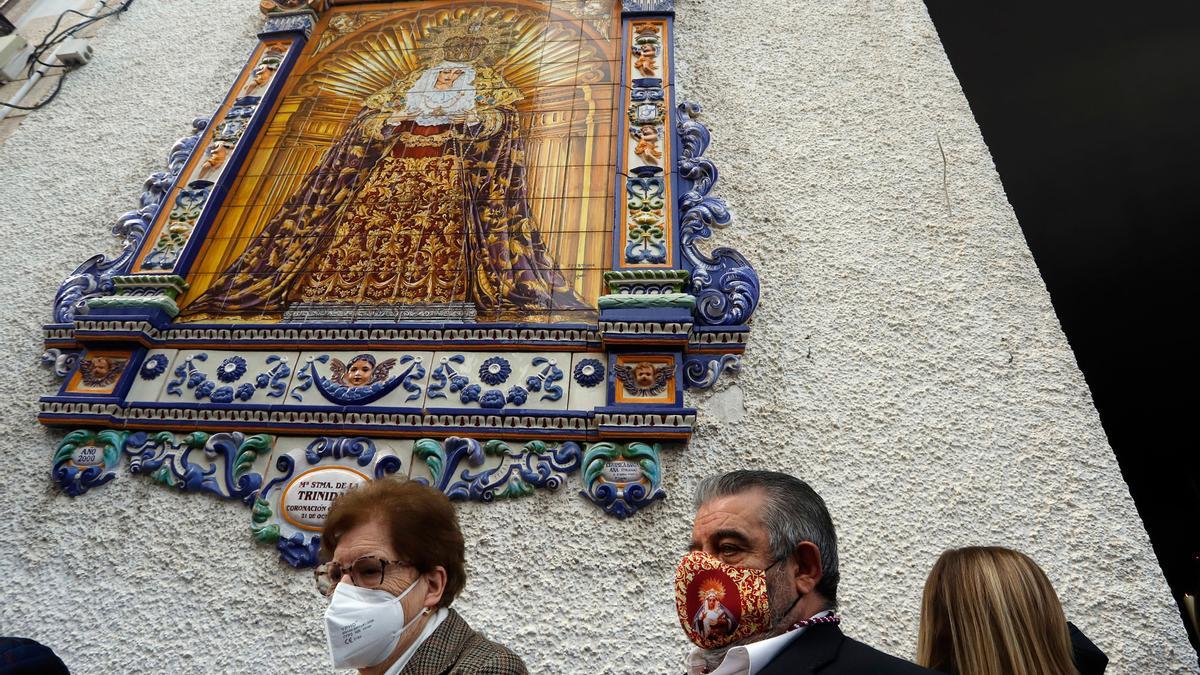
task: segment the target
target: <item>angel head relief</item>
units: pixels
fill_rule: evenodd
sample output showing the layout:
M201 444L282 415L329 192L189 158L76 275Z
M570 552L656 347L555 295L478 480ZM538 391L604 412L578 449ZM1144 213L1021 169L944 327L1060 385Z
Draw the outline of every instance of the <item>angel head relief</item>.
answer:
M128 359L122 359L103 356L94 356L81 360L79 367L80 377L83 386L91 388L101 388L112 387L123 371Z
M331 403L347 405L365 405L377 401L402 388L407 392L404 402L409 403L418 397L426 371L420 357L406 354L399 357L379 358L369 353L362 353L344 361L327 353L311 358L298 372L298 381L303 384L293 390L292 397L304 403L303 393L315 386L317 393L325 400Z
M369 354L360 354L352 359L348 365L344 364L339 359L331 359L331 380L338 384L343 384L352 387L362 387L386 380L391 368L395 365L396 359L392 358L385 361L377 366L375 358Z
M358 113L240 254L183 311L184 319L233 318L280 319L291 305L416 305L473 304L478 311L512 315L589 308L571 286L548 251L541 229L530 207L527 162L516 104L526 96L508 83L496 65L507 54L510 26L496 17L485 20L429 27L420 47L430 55L425 66L397 75L392 84L366 97Z
M669 364L646 361L631 363L618 363L614 369L617 378L622 384L626 392L630 395L644 397L657 396L663 392L670 380L673 367Z

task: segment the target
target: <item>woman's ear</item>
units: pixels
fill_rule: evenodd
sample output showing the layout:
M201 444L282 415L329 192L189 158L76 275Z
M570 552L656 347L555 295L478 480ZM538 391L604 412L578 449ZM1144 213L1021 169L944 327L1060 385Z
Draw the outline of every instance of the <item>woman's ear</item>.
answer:
M438 566L432 570L422 575L427 585L428 590L423 605L426 608L432 610L437 607L441 600L446 587L447 577L447 573L444 567Z
M796 566L796 570L793 578L796 590L801 595L807 595L813 591L823 576L820 550L814 543L806 541L800 543L793 552L792 559Z

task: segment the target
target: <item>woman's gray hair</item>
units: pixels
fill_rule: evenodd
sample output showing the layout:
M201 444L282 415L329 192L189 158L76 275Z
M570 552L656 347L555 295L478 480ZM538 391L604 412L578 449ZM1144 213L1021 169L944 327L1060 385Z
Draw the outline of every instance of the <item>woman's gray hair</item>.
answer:
M836 533L825 502L807 483L791 475L776 472L756 470L740 470L703 479L696 490L694 505L696 509L716 498L735 495L755 489L763 490L766 497L761 519L767 530L773 557L778 561L793 554L800 543L807 541L816 545L820 552L822 576L815 589L831 606L836 606L836 596L839 574Z

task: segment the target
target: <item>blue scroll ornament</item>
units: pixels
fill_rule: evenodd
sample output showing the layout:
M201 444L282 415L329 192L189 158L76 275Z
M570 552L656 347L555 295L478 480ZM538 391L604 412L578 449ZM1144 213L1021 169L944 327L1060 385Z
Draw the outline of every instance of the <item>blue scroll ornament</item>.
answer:
M153 434L139 430L129 435L122 448L129 459L129 469L132 474L146 474L157 481L185 492L205 492L249 505L253 504L263 480L262 474L252 470L257 457L270 454L274 438L268 435L248 435L238 432L225 432L210 435L204 432L193 432L179 439L173 433L164 431ZM203 457L193 458L195 452L201 452ZM218 474L218 459L222 469Z
M716 247L709 256L698 245L712 236L712 228L728 225L731 221L727 205L722 199L709 195L719 176L715 165L703 155L712 140L707 128L695 119L701 109L697 103L683 103L678 106L679 114L678 134L682 143L678 165L680 176L692 186L680 196L680 243L686 266L692 273L691 293L696 296L695 319L700 325L721 326L744 325L750 318L758 304L761 288L758 276L744 256L732 248Z
M424 461L431 472L432 481L422 477L414 479L440 490L452 500L490 502L495 500L528 496L538 488L556 490L562 486L567 475L579 469L581 458L581 449L578 443L549 444L541 441L532 441L525 444L520 451L515 451L503 441L494 440L481 444L475 439L451 437L444 444L432 439L419 439L414 446L414 456ZM473 468L481 467L489 456L498 456L503 459L498 467L472 472Z
M63 378L75 371L79 362L80 350L61 350L57 348L51 348L44 351L41 360L42 364L50 368L58 378Z
M150 226L164 199L185 165L208 123L206 118L198 118L192 122L193 134L177 141L168 155L167 170L153 173L144 184L138 208L121 215L111 231L113 235L123 239L121 251L111 258L101 253L90 258L76 268L60 287L54 299L53 318L56 323L70 323L79 315L86 313L88 299L115 293L112 278L128 272L149 231Z
M740 372L741 365L739 357L733 354L701 354L687 355L684 366L684 378L686 387L702 389L711 388L725 371L734 374Z
M315 567L320 563L319 556L321 539L320 535L314 535L306 541L303 533L298 532L288 537L280 537L275 545L280 554L281 560L292 567L297 568Z
M621 445L609 442L600 442L590 446L583 459L583 478L584 490L580 493L602 508L608 514L624 520L641 509L667 495L661 485L660 445L637 442ZM625 461L636 463L640 476L638 480L620 483L611 481L604 476L610 462Z
M52 477L66 494L72 497L80 496L92 488L100 486L114 479L122 445L127 433L114 430L104 430L97 432L85 430L76 430L66 435L56 451L53 460ZM99 464L84 466L76 465L74 461L77 449L92 446L100 450L98 454Z

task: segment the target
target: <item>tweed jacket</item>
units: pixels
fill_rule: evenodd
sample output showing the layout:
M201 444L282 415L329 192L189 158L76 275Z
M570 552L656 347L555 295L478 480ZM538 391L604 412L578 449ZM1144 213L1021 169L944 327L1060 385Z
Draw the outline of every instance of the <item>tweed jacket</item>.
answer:
M508 648L488 640L473 630L454 609L449 609L448 616L418 649L409 663L401 670L401 675L528 675L528 671L522 660Z

